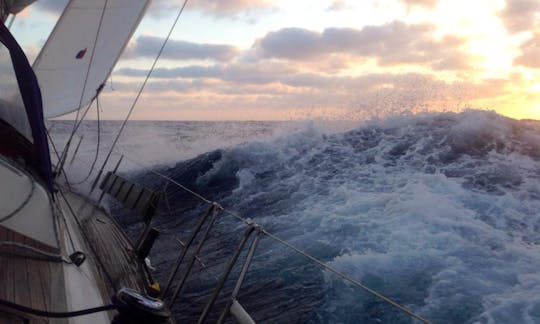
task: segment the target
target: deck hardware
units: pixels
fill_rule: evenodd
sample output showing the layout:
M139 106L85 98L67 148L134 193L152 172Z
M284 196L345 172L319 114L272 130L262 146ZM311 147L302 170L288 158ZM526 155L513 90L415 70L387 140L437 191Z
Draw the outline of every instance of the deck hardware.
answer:
M78 267L79 267L83 264L86 259L86 255L83 252L77 251L69 255L69 259Z
M207 210L198 222L196 226L192 232L181 253L177 259L168 279L162 296L166 296L170 289L173 281L184 258L187 252L204 223L212 212L216 207L213 203Z
M229 314L233 315L239 323L254 323L254 322L249 315L243 308L237 300L237 296L244 281L252 261L258 244L263 234L262 229L263 228L256 224L255 229L257 233L251 244L240 274L238 278L230 298L225 307L220 317L217 322L217 324L223 323L226 318ZM234 312L232 307L236 303L234 310Z
M134 322L139 323L164 323L170 319L171 313L163 301L159 299L143 295L135 290L127 288L123 288L118 291L116 295L112 297L112 301L116 308L119 314L114 318L112 323L130 323Z
M237 247L235 252L229 261L222 275L218 284L209 300L204 309L198 321L198 324L204 323L208 316L212 307L220 293L224 285L238 258L242 251L244 246L252 232L256 229L256 225L252 223L248 227L245 231Z
M220 213L220 208L214 208L213 210L212 217L201 238L200 239L195 251L192 254L188 267L185 272L179 284L175 290L170 300L170 305L173 305L183 286L190 274L194 264L198 257L198 255L202 249L203 245L215 222Z
M136 252L139 259L144 260L148 255L154 243L159 236L159 231L158 229L153 227L146 231L142 239L140 244L137 248L137 252Z

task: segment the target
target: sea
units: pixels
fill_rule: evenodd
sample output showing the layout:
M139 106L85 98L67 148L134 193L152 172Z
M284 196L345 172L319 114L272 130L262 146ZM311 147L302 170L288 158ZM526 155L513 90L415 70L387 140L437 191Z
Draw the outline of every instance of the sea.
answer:
M214 224L172 309L179 322L195 322L207 303L248 226L239 217L259 225L269 233L435 323L540 323L540 121L510 119L491 111L466 110L462 112L408 114L359 122L313 121L279 122L130 121L110 157L106 170L112 170L122 155L118 171L124 176L164 194L151 224L161 233L149 256L153 276L164 286L176 260L208 206L201 198L218 203L230 213L221 213ZM386 302L339 277L273 238L263 235L237 297L238 301L258 323L416 323L413 319ZM84 121L74 137L66 163L70 181L83 192L87 191L121 125L118 121ZM141 233L142 225L132 213L110 199L104 202L134 242ZM217 319L230 296L243 264L252 235L231 273L210 315L211 323ZM73 126L71 121L52 121L48 126L58 151L64 146ZM177 283L187 270L184 264L176 277ZM188 263L198 242L197 238L186 259Z

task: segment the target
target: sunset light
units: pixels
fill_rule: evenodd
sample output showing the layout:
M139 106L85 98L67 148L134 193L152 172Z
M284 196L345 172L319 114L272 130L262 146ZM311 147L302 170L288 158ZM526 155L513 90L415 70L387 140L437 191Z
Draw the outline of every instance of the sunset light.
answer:
M522 0L458 1L403 0L399 1L288 1L273 2L260 0L250 1L230 0L217 3L210 1L190 1L180 24L173 34L145 92L145 105L136 110L134 119L269 119L313 118L348 119L420 111L461 110L465 108L489 109L514 118L540 118L539 105L540 32L536 17L540 12L540 3ZM157 0L151 5L149 13L139 28L114 72L104 95L107 119L121 119L127 108L127 99L137 91L172 21L172 14L180 5L180 1ZM45 40L62 5L41 1L15 20L13 29L33 58Z
M482 323L488 324L540 323L540 0L0 0L0 63L0 194L0 248L0 275L9 291L0 294L0 320L36 321L62 315L68 323L230 323Z

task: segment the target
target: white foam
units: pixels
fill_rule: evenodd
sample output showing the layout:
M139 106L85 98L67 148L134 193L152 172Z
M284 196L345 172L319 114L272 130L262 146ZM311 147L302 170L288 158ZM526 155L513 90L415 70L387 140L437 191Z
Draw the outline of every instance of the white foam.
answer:
M300 132L276 138L288 132L268 131L261 136L256 126L248 131L240 126L218 126L218 130L199 129L190 131L156 125L132 129L128 140L121 145L123 150L137 153L140 158L153 163L172 163L215 148L225 148L223 159L199 179L206 180L230 167L229 163L237 163L239 184L228 199L238 211L249 210L256 221L302 248L309 248L315 241L335 253L328 261L331 265L357 279L375 283L382 292L395 296L416 311L436 322L525 323L540 323L540 230L540 145L540 128L500 116L490 112L468 111L460 114L427 114L370 122L349 133L328 135L314 124L294 129ZM325 274L326 295L320 318L340 321L338 314L345 314L367 297L356 297L331 275ZM166 137L164 144L147 143L150 131L158 138ZM184 138L195 139L185 144Z

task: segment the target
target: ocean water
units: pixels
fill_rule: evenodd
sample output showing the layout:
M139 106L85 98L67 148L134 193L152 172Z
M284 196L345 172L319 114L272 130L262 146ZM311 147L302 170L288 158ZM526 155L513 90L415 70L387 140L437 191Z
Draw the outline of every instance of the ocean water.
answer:
M127 156L119 169L128 177L166 193L166 202L159 207L153 223L162 233L150 256L155 269L154 276L164 282L180 249L177 239L186 241L195 223L206 208L199 200L152 173L158 171L208 198L262 225L265 229L436 323L540 323L540 122L516 121L491 112L470 110L460 113L437 113L396 117L356 124L245 122L137 122L130 124L117 150ZM274 241L263 237L238 299L256 321L271 323L410 323L415 322L391 306L345 282ZM194 322L201 311L246 226L224 214L218 220L199 256L206 266L197 265L173 309L179 321ZM84 178L96 147L96 122L87 122L81 127L84 138L79 155L68 168L73 181ZM134 239L142 228L128 212L113 202L109 202L112 212ZM60 147L69 132L70 123L56 120L51 126L55 141ZM105 150L118 126L119 122L103 122L100 149ZM237 266L210 318L217 318L240 270ZM80 184L81 190L87 190L88 182Z

